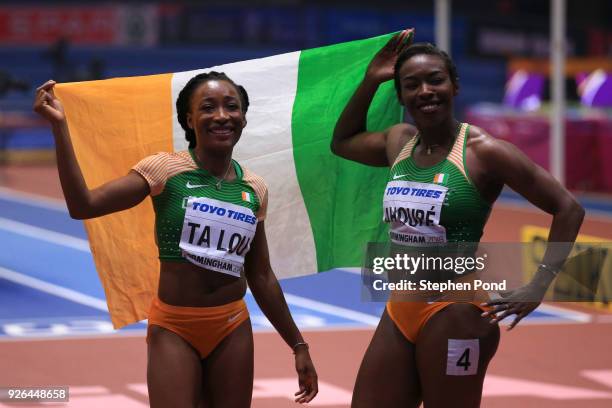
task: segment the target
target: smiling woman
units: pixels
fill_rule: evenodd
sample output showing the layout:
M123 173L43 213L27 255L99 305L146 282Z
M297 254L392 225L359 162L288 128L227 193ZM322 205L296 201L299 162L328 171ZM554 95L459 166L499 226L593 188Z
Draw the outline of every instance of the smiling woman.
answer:
M383 199L383 220L389 224L389 239L395 245L408 247L467 242L469 247L477 247L492 206L506 184L541 209L553 215L549 241L574 242L585 212L572 196L550 175L535 165L512 145L495 139L480 129L457 121L453 113L453 101L459 90L457 70L448 55L431 44L411 44L413 30L405 30L392 38L372 59L364 77L337 122L331 145L332 152L344 158L366 164L390 168ZM498 321L516 313L511 329L540 303L526 300L541 299L567 256L570 246L549 246L533 281L496 302L477 292L462 302L410 300L393 291L360 367L352 400L352 407L418 407L422 401L427 408L455 407L474 408L480 405L483 383L488 364L496 351L499 340ZM369 107L380 84L394 78L398 98L413 118L415 124L399 123L383 131L368 131L366 126ZM430 277L422 267L418 272ZM454 273L463 274L456 265Z
M411 112L418 128L431 126L432 115L439 115L439 121L452 116L452 100L458 93L459 87L456 67L447 54L440 51L429 44L415 44L399 55L394 68L394 81L398 96L403 105ZM414 64L403 64L411 58ZM419 98L414 97L420 93ZM434 145L429 145L431 150Z
M80 219L97 217L134 207L150 194L155 212L155 229L160 261L160 276L157 297L153 299L148 316L148 361L147 378L151 407L193 407L202 406L250 407L253 383L253 341L249 315L243 298L248 284L261 309L293 351L301 389L295 394L297 403L309 402L317 393L317 376L309 354L308 347L290 314L280 287L271 268L264 226L267 206L267 189L263 180L232 159L232 153L245 125L249 102L247 92L224 74L212 71L193 77L179 94L176 104L179 121L189 142L189 151L157 153L138 162L127 175L91 190L86 185L71 143L67 121L61 102L54 96L55 81L49 81L38 88L33 109L51 123L55 140L60 180L71 216Z
M246 115L249 105L249 99L246 90L241 86L236 84L224 74L213 71L212 72L199 74L192 78L180 92L176 103L178 120L185 131L190 150L196 146L196 127L201 134L207 133L213 136L200 141L210 146L207 150L212 154L220 148L215 146L215 142L220 139L235 145L240 137L242 130L246 125ZM218 112L218 117L214 117L214 112Z

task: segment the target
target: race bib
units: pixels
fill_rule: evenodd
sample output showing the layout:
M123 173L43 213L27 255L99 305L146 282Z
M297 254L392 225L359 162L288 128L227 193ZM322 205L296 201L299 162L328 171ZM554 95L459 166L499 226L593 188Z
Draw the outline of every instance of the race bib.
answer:
M383 205L384 209L383 221L390 224L390 238L393 243L412 246L422 244L447 243L446 230L440 223L441 209L448 191L447 187L437 184L421 183L406 181L390 181L385 189Z
M257 225L257 218L251 209L241 206L209 198L188 197L180 244L183 256L189 261L204 268L239 277L243 269L244 259L254 237Z

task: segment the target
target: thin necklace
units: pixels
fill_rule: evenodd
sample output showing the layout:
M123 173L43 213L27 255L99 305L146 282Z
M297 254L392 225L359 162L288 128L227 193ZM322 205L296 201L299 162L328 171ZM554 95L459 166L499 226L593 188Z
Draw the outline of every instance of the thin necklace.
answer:
M426 155L431 155L432 151L432 148L440 147L442 145L440 144L434 144L428 145L423 142L425 146L426 150ZM455 140L456 140L458 134L461 128L461 123L458 123L457 128L455 134L454 140ZM453 145L454 143L455 142L453 140Z
M435 148L440 146L440 144L432 144L430 145L426 145L426 155L431 155L432 151L432 148Z
M225 180L229 173L230 169L232 166L232 161L230 157L230 161L224 175L220 178L216 176L211 172L207 170L217 181L214 185L215 185L216 190L220 190L221 188L221 183ZM194 156L196 159L197 163L200 168L203 168L202 163L196 152L194 150Z
M213 175L213 177L214 177L218 180L216 184L215 182L215 188L218 190L222 189L221 188L221 184L226 178L232 165L232 162L230 158L230 162L226 171L223 177L221 178L219 178ZM212 173L211 174L212 176Z

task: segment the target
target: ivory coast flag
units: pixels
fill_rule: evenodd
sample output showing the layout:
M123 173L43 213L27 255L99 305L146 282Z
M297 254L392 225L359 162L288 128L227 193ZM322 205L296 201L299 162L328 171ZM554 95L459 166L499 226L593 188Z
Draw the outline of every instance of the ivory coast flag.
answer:
M447 183L448 179L448 174L444 173L437 173L434 177L433 182L437 184L443 184Z
M190 78L198 73L213 70L224 72L248 91L251 102L247 115L248 123L234 151L234 158L265 179L269 189L269 203L266 227L272 262L276 275L280 278L310 274L338 267L360 266L367 241L384 239L385 230L381 222L381 200L388 169L367 167L332 156L329 148L335 123L347 102L361 80L372 57L389 39L391 34L374 38L184 72L57 85L56 92L65 109L75 150L89 188L126 174L133 165L146 156L159 151L178 151L186 149L185 135L176 118L175 102L179 92ZM85 222L96 267L103 284L113 324L117 327L145 318L158 282L159 264L154 236L154 217L151 201L147 199L136 208ZM368 128L383 129L401 120L402 112L391 81L381 86L368 115Z

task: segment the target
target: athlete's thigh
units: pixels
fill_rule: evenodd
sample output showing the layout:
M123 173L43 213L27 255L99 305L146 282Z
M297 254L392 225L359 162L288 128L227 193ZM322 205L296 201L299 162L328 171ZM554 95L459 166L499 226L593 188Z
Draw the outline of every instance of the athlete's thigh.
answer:
M204 361L202 365L203 369L204 399L207 407L216 408L250 408L253 385L253 356L254 352L253 345L253 337L250 319L247 319L226 337L220 343Z
M197 351L178 335L170 331L155 325L149 326L147 378L149 397L151 407L187 407L194 408L200 398L202 375L201 360Z
M451 406L458 408L472 408L480 406L483 382L488 364L495 353L499 340L499 326L480 316L482 311L471 303L456 303L448 306L430 318L419 335L416 348L416 355L424 403L427 408L439 408Z
M405 408L418 407L421 400L419 382L416 369L415 350L414 345L405 338L388 315L385 309L371 342L365 354L358 373L353 395L351 407L356 408L384 407L389 408L400 407Z

